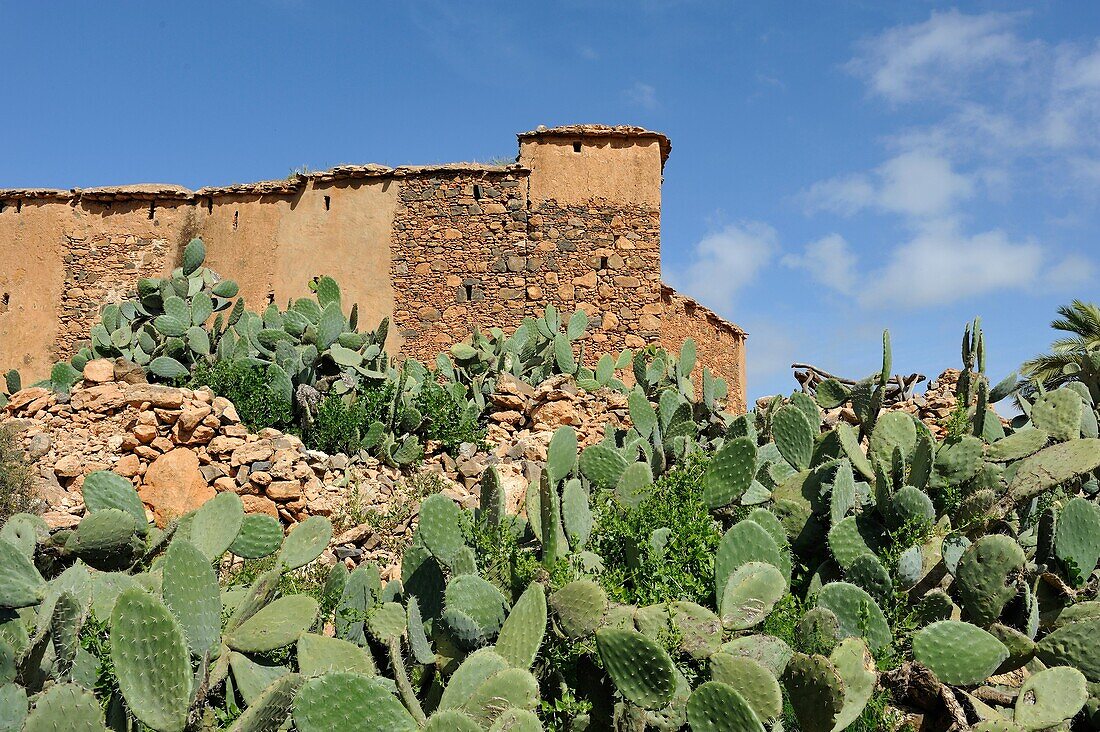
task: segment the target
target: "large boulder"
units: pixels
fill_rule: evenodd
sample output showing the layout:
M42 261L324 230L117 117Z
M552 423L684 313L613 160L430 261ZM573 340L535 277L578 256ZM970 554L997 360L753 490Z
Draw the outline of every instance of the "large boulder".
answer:
M201 472L197 455L187 448L177 448L164 453L151 463L146 471L144 484L139 490L140 499L152 510L157 525L163 527L170 521L198 507L215 496L215 490L208 485Z

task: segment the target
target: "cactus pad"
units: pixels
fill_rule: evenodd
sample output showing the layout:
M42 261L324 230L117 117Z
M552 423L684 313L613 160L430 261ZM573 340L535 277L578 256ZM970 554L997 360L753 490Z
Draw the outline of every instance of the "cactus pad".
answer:
M239 496L229 491L218 494L198 508L195 512L190 525L189 540L211 561L220 559L233 543L241 529L244 516L243 505Z
M320 516L311 516L295 526L287 536L279 553L279 560L281 565L290 570L297 569L315 560L327 547L332 538L332 526L328 519Z
M1089 696L1084 675L1076 669L1068 666L1062 666L1043 670L1028 678L1021 688L1016 702L1014 717L1016 723L1026 731L1042 730L1058 726L1073 718L1081 710Z
M167 608L153 596L136 587L124 591L117 599L111 617L111 657L120 689L134 715L145 724L161 732L177 732L184 729L187 719L192 687L192 676L189 656L182 629Z
M440 699L438 709L461 709L482 684L492 676L508 668L508 662L493 650L488 648L479 650L466 657L450 677Z
M768 635L748 635L738 637L723 644L720 648L720 652L736 656L741 656L758 661L777 678L781 677L793 653L792 649L782 639Z
M143 527L148 524L143 504L131 482L127 479L111 471L94 471L86 476L81 491L87 510L93 512L111 508L124 511L132 515L139 525Z
M782 679L801 729L807 732L831 732L844 706L845 685L829 659L819 655L812 656L796 653L790 659Z
M728 505L740 497L751 486L756 470L756 444L747 438L742 437L726 441L707 466L701 478L702 498L705 504L712 509Z
M750 628L763 621L786 592L786 580L776 567L770 564L762 562L748 562L738 567L729 577L721 593L719 606L721 619L724 626L730 629L739 630Z
M715 582L719 592L723 591L731 574L739 567L748 562L762 562L770 564L781 570L788 564L783 561L780 549L769 532L758 524L748 520L742 520L733 526L723 535L715 557ZM788 578L784 577L785 583Z
M46 583L28 556L19 547L0 539L0 608L16 609L36 605L45 598L47 588Z
M295 727L299 732L329 732L334 729L349 732L372 732L377 729L398 732L415 732L420 728L401 703L379 680L359 674L345 673L332 673L307 680L302 686L294 702L292 713Z
M645 709L658 709L664 706L672 699L676 685L675 668L669 655L662 647L639 632L625 629L606 628L596 632L597 648L605 668L618 689L626 699Z
M1040 395L1031 407L1030 414L1031 420L1036 428L1046 431L1054 439L1058 441L1071 440L1080 436L1082 404L1081 398L1075 391L1068 389L1057 389Z
M590 580L576 580L565 585L550 597L550 604L557 617L559 626L568 637L576 639L590 635L595 631L608 608L608 598L603 589L596 583Z
M1040 429L1024 429L997 441L987 446L985 450L985 458L990 461L1000 463L1018 460L1028 457L1045 447L1051 435Z
M1079 587L1090 577L1100 555L1100 509L1093 502L1080 498L1073 498L1059 512L1054 544L1054 552L1066 570L1072 584Z
M1096 683L1100 682L1100 655L1097 651L1096 639L1100 636L1100 619L1067 624L1039 640L1037 657L1050 667L1063 665L1072 666L1082 671L1090 682Z
M315 621L319 607L316 599L303 595L289 595L280 598L262 608L238 627L226 635L225 642L229 647L237 651L261 653L271 651L294 643L300 635L308 630Z
M748 657L731 655L724 653L717 653L710 657L711 679L728 685L740 694L759 720L766 721L779 717L782 712L782 690L775 676L762 664Z
M356 673L372 676L376 674L376 668L370 653L359 645L341 639L304 632L297 640L297 659L300 673L310 677L335 672L345 672Z
M479 732L483 729L469 716L457 709L449 709L433 714L427 721L423 732Z
M596 444L585 449L580 455L579 466L581 473L596 487L607 490L613 489L618 483L629 464L627 460L620 452L613 448L602 444Z
M546 631L547 615L547 603L542 585L533 581L516 602L502 625L495 646L497 653L515 667L526 669L533 665Z
M243 517L239 532L229 547L229 551L235 555L247 559L256 559L268 556L279 550L283 540L283 531L280 522L276 519L266 514L248 514Z
M56 732L60 730L75 732L105 732L103 713L93 693L75 684L59 684L51 687L36 700L34 708L26 718L25 724L22 728L24 732Z
M460 708L484 728L490 725L505 709L514 708L531 710L537 707L539 702L539 686L533 675L525 669L509 668L495 673L480 684Z
M972 624L953 620L943 620L931 624L917 631L912 640L914 658L933 671L942 683L957 685L975 685L987 680L1009 656L1008 649L993 635Z
M775 444L786 461L798 470L804 470L809 467L812 457L816 430L800 409L792 405L787 405L777 410L773 417L772 426L772 434Z
M452 579L445 591L446 609L459 611L473 620L485 636L490 638L496 636L505 619L506 601L497 588L487 581L476 575L461 575Z
M1016 595L1017 591L1014 585L1010 583L1014 575L1022 569L1026 561L1023 551L1015 541L1004 535L987 535L978 539L964 551L959 561L956 573L961 603L972 621L985 627L998 619L1006 603Z
M764 732L764 727L744 697L734 687L719 681L709 681L696 688L687 701L687 719L693 732L723 732L727 731L746 732Z
M427 550L446 564L450 564L464 544L462 532L462 512L452 500L440 493L426 497L420 507L418 532Z
M272 732L281 728L286 721L293 705L294 699L304 680L303 676L291 673L280 677L271 682L248 707L233 726L230 732Z
M875 661L864 642L856 638L846 638L832 653L829 659L844 684L844 700L842 709L834 722L834 729L843 730L852 725L862 713L873 693L877 679L875 668Z
M875 555L884 545L885 533L884 529L864 514L859 516L847 516L829 530L828 539L829 548L840 567L848 567L860 556L867 554Z
M1019 464L1009 485L1009 491L1013 500L1018 503L1028 500L1081 474L1089 472L1100 466L1100 439L1082 439L1071 440L1047 447L1025 459Z
M890 628L879 606L869 594L855 585L845 582L833 582L824 585L818 595L817 604L830 610L837 616L841 637L864 637L873 650L879 650L889 645L893 639Z
M171 543L164 559L164 576L162 594L165 604L172 612L181 626L192 654L200 657L220 640L222 608L217 578L208 557L191 543L183 540L178 540Z

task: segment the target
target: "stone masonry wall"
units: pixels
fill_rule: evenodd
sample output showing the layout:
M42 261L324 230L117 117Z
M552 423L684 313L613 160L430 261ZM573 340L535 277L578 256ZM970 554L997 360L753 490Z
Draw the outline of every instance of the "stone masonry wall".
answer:
M424 166L347 165L277 180L192 190L164 183L82 189L0 189L0 342L0 370L19 367L27 384L47 376L54 361L70 356L89 331L103 305L131 295L140 277L165 275L178 265L179 252L193 235L207 241L208 265L238 282L250 308L303 295L310 277L328 273L340 281L348 302L359 302L361 322L372 324L389 315L393 320L388 347L428 363L475 327L511 329L552 303L566 316L582 308L592 322L584 342L584 362L591 366L600 355L656 343L677 350L687 335L697 340L701 362L731 382L731 407L744 408L744 333L708 310L660 284L660 201L662 173L671 146L665 136L638 128L578 125L521 133L518 164L459 163Z
M676 351L687 337L693 338L697 345L698 362L726 380L729 389L727 400L729 410L734 413L746 412L745 371L745 333L690 298L684 296L669 287L662 285L661 292L660 342L669 351ZM698 388L702 386L701 375L694 379Z
M394 323L403 340L402 353L431 363L437 354L468 335L471 326L513 328L521 322L524 314L526 251L526 171L519 169L505 173L457 174L407 178L400 193L393 226L391 275L394 289Z
M563 205L554 200L546 200L532 206L529 229L532 251L528 258L528 286L529 314L533 315L549 302L567 312L582 308L592 320L589 336L594 354L640 347L659 338L660 238L659 211L640 206L625 205L596 200L586 205Z
M119 233L86 239L66 235L64 263L65 279L58 308L59 331L52 357L57 360L70 358L75 352L79 342L87 339L90 329L97 321L102 304L120 302L131 295L136 289L138 279L145 277L158 277L166 268L166 263L175 253L174 245L166 239L144 237L140 235Z

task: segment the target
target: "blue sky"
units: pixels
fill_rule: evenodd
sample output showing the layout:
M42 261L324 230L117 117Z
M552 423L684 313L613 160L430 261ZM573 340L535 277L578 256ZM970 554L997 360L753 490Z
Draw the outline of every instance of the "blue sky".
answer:
M789 363L800 359L852 377L874 371L882 328L893 333L895 371L934 374L957 363L962 325L975 315L983 316L994 379L1048 345L1054 308L1074 297L1096 300L1100 258L1100 2L879 3L869 0L781 2L338 2L28 3L0 0L0 57L5 112L0 117L0 186L82 186L148 181L199 185L282 177L297 165L320 169L342 162L424 163L514 156L514 133L541 125L588 122L640 124L669 134L674 147L664 175L663 255L665 279L749 330L749 388L752 396L793 389Z

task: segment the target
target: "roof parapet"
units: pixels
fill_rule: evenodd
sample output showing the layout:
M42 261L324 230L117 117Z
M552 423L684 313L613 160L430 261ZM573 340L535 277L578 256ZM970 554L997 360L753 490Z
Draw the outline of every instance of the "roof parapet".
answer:
M657 140L661 151L662 168L667 160L671 151L671 141L667 136L660 132L649 130L640 126L622 125L611 126L596 124L574 124L552 127L540 126L534 130L520 133L516 136L521 142L526 139L535 139L549 137L601 137L625 139L644 139Z

